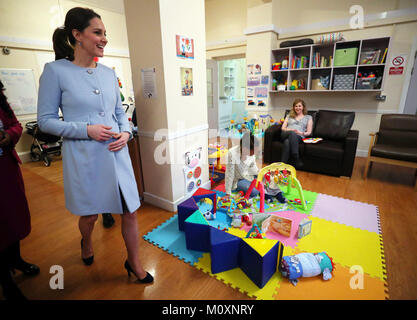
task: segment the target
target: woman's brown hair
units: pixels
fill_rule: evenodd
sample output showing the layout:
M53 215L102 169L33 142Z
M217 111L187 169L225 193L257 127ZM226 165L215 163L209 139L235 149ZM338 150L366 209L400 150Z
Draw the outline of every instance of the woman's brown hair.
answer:
M293 105L291 111L290 109L289 117L294 118L296 117L296 112L295 114L294 107L299 103L301 103L303 106L303 113L305 116L308 112L306 105L306 103L301 99L298 98L294 100Z
M101 19L100 15L88 8L75 7L69 10L66 15L65 22L63 27L56 28L53 34L53 46L55 53L55 60L65 58L71 61L74 60L74 49L76 40L73 36L72 31L74 28L82 32L86 28L90 25L90 19L97 18Z

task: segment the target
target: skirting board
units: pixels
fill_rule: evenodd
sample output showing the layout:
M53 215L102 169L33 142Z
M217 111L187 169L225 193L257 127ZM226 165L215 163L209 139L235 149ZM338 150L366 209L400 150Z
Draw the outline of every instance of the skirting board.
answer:
M26 151L24 152L18 152L18 155L22 162L23 163L31 162L30 151Z
M144 201L155 206L171 212L176 212L177 210L177 205L179 204L188 198L187 196L184 196L180 198L175 201L171 201L155 195L147 192L144 192ZM212 182L208 181L207 182L201 185L200 188L202 188L210 190L211 188L211 183Z

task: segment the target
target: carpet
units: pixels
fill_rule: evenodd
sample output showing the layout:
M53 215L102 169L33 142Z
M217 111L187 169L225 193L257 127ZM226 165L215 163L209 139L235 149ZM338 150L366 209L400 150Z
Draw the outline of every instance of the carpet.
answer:
M305 197L308 202L308 210L304 211L299 208L285 208L269 204L265 211L292 218L296 227L298 221L305 217L312 221L312 232L302 239L296 239L292 233L290 238L282 239L285 246L284 251L284 256L305 252L327 252L335 264L335 268L332 279L325 281L320 277L308 278L301 278L295 287L277 271L261 290L238 268L215 274L211 274L209 253L187 250L185 242L185 234L178 230L177 214L144 236L146 240L213 277L253 298L265 300L310 299L362 299L379 300L388 299L387 278L383 245L383 241L378 208L369 204L312 192L304 191ZM210 225L225 227L230 221L218 210L219 221L211 221ZM241 229L230 228L228 232L239 237L245 237L247 226ZM220 186L216 191L220 195L225 194ZM292 200L297 194L290 194L286 197ZM259 204L251 209L259 210Z

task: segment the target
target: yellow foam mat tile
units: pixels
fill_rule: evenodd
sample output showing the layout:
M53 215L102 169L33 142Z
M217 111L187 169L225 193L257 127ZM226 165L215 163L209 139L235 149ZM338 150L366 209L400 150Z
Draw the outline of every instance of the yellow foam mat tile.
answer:
M251 297L255 298L259 300L273 300L278 285L279 277L280 277L278 273L275 273L264 287L261 289L250 280L243 271L239 268L235 268L228 271L223 272L215 274L211 274L211 258L209 253L204 253L202 257L194 265L194 266L206 273L220 280L243 293L247 294L250 298Z
M320 252L325 251L332 258L334 262L349 268L353 266L360 266L364 272L372 277L376 277L383 281L386 281L386 275L380 241L380 236L376 233L368 231L310 216L312 223L312 232L308 235L300 240L298 244L297 249L304 252Z
M350 268L347 268L339 264L335 263L335 268L332 279L324 281L321 276L306 278L300 278L298 284L294 286L285 278L280 279L279 287L273 297L278 300L383 300L388 298L384 282L377 278L371 277L365 273L360 281L360 275L355 269L350 272Z

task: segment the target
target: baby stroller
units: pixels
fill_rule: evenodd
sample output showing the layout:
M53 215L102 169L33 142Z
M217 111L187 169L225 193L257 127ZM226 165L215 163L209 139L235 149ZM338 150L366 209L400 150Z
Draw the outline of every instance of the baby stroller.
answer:
M55 155L60 156L61 154L62 139L60 137L45 133L40 130L38 126L37 121L32 121L25 124L27 130L26 132L33 137L30 154L32 161L37 161L42 160L45 166L50 166L51 162L50 155Z

